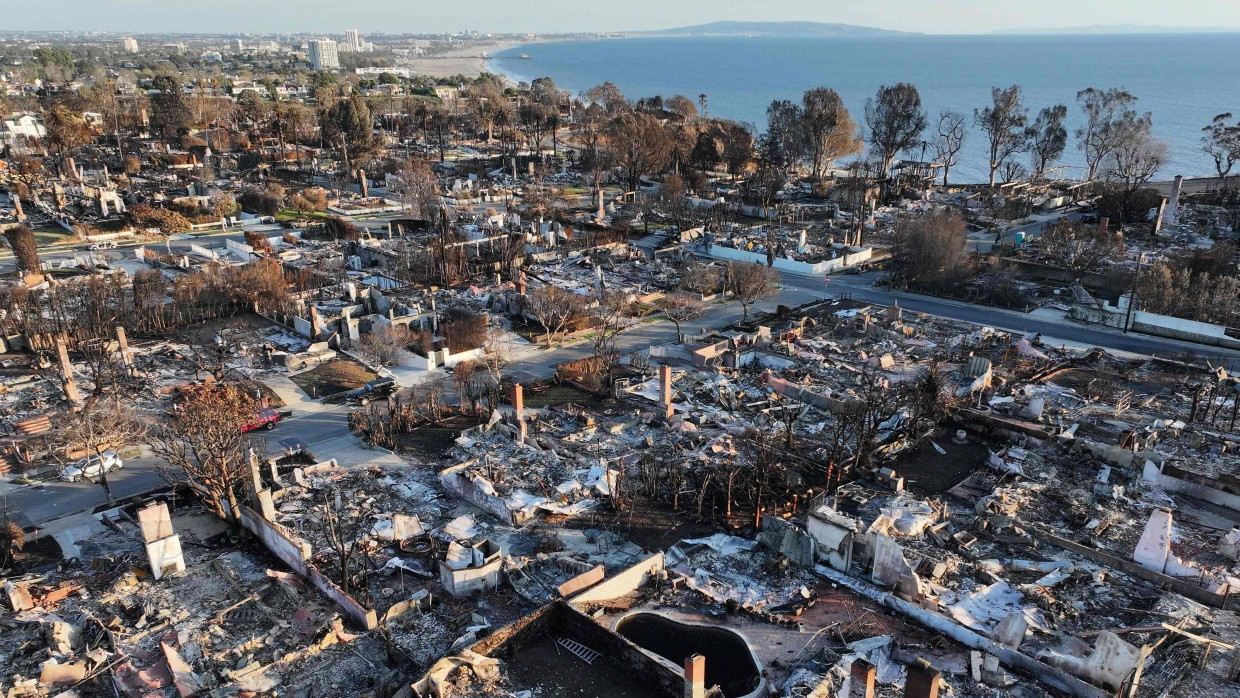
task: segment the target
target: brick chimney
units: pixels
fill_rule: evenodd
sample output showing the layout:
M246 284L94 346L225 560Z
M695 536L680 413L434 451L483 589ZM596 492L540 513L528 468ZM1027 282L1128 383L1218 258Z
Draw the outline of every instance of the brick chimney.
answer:
M685 679L684 692L684 698L705 698L705 682L706 658L700 654L696 654L684 659L684 675Z
M863 659L858 658L853 661L850 668L850 674L851 678L849 695L843 698L873 698L876 675L876 666Z
M316 306L312 305L310 305L311 341L317 341L321 330L321 323Z
M1109 227L1109 217L1100 217L1098 225L1098 230L1105 233Z
M924 659L918 658L908 666L904 694L904 698L938 698L940 684L941 672L935 669Z
M528 428L524 413L523 387L520 383L513 385L512 398L512 402L518 424L519 432L518 438L520 442L524 443L528 435Z
M664 406L664 417L671 417L674 412L672 405L672 372L670 366L664 365L659 368L661 404Z

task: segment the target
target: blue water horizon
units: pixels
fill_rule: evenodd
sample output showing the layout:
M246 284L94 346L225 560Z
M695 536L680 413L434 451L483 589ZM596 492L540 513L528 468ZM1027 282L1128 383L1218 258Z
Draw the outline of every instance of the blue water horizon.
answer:
M924 137L930 141L941 110L950 109L965 115L971 126L973 111L989 104L991 87L1022 86L1031 122L1041 108L1063 103L1069 107L1069 144L1061 163L1063 177L1082 178L1084 162L1072 131L1082 123L1076 92L1090 87L1126 89L1138 97L1137 112L1152 112L1155 135L1168 143L1168 158L1157 179L1215 175L1212 161L1201 149L1202 130L1217 113L1240 113L1240 33L1205 33L1201 34L1027 35L906 35L857 38L636 37L545 42L519 46L495 53L487 68L517 82L548 76L575 95L607 80L616 84L628 98L682 94L695 101L705 92L710 115L764 127L766 107L776 98L798 101L805 90L822 85L838 90L857 123L863 124L864 103L881 85L907 81L918 87L931 125ZM988 167L984 134L972 127L951 179L957 183L987 181ZM920 147L906 157L920 158Z

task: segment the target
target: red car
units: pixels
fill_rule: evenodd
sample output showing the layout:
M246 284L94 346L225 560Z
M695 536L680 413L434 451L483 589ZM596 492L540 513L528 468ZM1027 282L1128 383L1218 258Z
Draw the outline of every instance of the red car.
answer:
M260 410L256 413L251 421L243 425L241 429L242 433L253 431L259 429L269 430L274 429L276 425L281 419L280 413L274 408L265 408Z

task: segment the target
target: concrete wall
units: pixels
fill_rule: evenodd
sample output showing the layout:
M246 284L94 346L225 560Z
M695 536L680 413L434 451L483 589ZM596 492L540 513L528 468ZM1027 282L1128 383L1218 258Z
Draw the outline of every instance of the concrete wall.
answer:
M633 566L608 578L571 598L572 603L581 604L605 601L621 597L648 583L652 575L656 575L664 569L665 564L664 553L658 552Z
M309 320L298 316L293 316L292 321L294 331L303 336L312 339L316 339L312 333L312 325Z
M197 244L191 244L190 249L192 253L210 260L214 260L218 257L217 253L212 250Z
M903 576L911 576L914 572L904 556L902 547L888 536L878 532L875 540L871 578L874 583L889 587L897 585Z
M564 598L568 598L596 584L604 579L605 575L605 569L603 565L597 565L592 568L576 576L561 584L557 588L557 592Z
M776 258L773 265L774 268L796 274L810 276L819 276L870 260L872 256L872 248L848 247L846 256L842 251L838 259L826 260L813 264L782 258ZM716 245L712 245L706 254L714 258L733 261L767 263L766 253L758 253Z
M1165 336L1182 336L1188 338L1198 337L1211 339L1221 342L1228 342L1230 346L1240 346L1240 341L1225 336L1226 327L1219 325L1141 311L1136 311L1133 315L1133 329L1139 332L1147 332L1142 327L1163 332Z
M1044 538L1049 542L1059 547L1076 553L1093 560L1154 583L1196 601L1217 608L1223 608L1227 597L1210 591L1197 585L1157 572L1147 569L1139 564L1050 534L1045 534Z
M554 617L555 627L561 628L564 634L603 654L622 668L633 677L638 677L663 694L677 698L683 698L685 691L683 670L670 662L645 651L633 643L599 624L568 604L562 604L565 609Z
M253 247L245 243L229 239L225 239L226 248L238 254L243 258L248 258L248 256L254 253Z
M422 370L428 370L441 366L454 366L462 361L482 359L486 353L484 348L478 348L457 353L452 353L447 349L432 352L429 356L414 354L408 362L410 366Z
M377 615L373 609L367 609L320 573L315 568L310 567L308 577L315 587L338 604L352 617L356 620L367 630L374 630L377 626Z
M455 570L440 562L440 581L445 590L450 594L456 596L464 596L476 590L494 589L498 587L502 577L501 570L503 559L498 558L480 567L471 567Z
M471 481L467 477L464 471L476 464L476 460L471 460L442 470L439 477L441 484L477 506L490 513L503 523L514 526L524 522L528 517L523 518L516 512L511 511L503 500L480 489Z
M311 548L308 543L299 539L284 527L272 522L266 521L259 513L243 505L241 512L241 523L258 537L269 550L291 568L304 576L307 571L306 561L311 558Z
M1240 488L1232 481L1237 478L1225 474L1217 478L1208 478L1165 464L1160 467L1151 461L1143 473L1142 478L1154 482L1167 491L1185 494L1236 511L1240 511Z
M761 530L757 537L758 542L764 546L787 557L793 563L806 567L812 567L816 561L816 542L809 532L795 523L775 516L763 516L761 523Z
M351 616L357 620L369 631L377 626L377 618L374 611L363 606L320 573L308 562L311 558L311 546L293 535L287 528L265 519L259 514L248 507L242 506L241 511L241 521L244 526L256 535L273 554L295 571L310 580L314 586L337 603Z
M1122 300L1119 306L1106 305L1102 309L1082 306L1074 306L1070 314L1073 319L1100 324L1122 329L1126 323L1130 321L1129 329L1135 332L1196 343L1240 350L1240 340L1226 335L1228 328L1218 325L1135 310L1129 318Z
M1098 287L1105 286L1108 278L1102 274L1077 271L1061 267L1017 259L1007 258L1003 262L1022 276L1037 280L1048 281L1065 285L1069 285L1078 280L1084 285L1090 287Z
M521 647L543 635L566 636L600 652L632 675L644 679L655 693L670 698L684 698L684 683L682 670L666 661L656 658L617 634L612 632L563 601L555 601L540 608L472 645L467 649L480 655L498 658L510 657L519 652Z
M1148 451L1135 452L1113 445L1094 442L1087 439L1079 438L1074 443L1073 451L1083 451L1098 459L1128 470L1138 470L1147 459L1159 464L1164 462L1168 456L1160 453Z
M820 393L814 392L796 385L789 381L771 375L766 377L766 383L778 394L822 409L837 413L847 406L845 402Z
M854 534L852 530L831 521L825 520L811 513L807 518L807 530L817 543L817 554L830 568L846 572L852 564L852 558ZM824 542L834 543L840 541L832 547Z

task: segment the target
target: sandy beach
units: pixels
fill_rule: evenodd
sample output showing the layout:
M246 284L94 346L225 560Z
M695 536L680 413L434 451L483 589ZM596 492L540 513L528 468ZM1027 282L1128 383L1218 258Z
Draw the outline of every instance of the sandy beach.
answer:
M478 44L454 50L435 56L415 59L412 66L415 74L433 77L447 77L460 74L473 77L487 71L487 57L504 50L530 43L513 41Z

